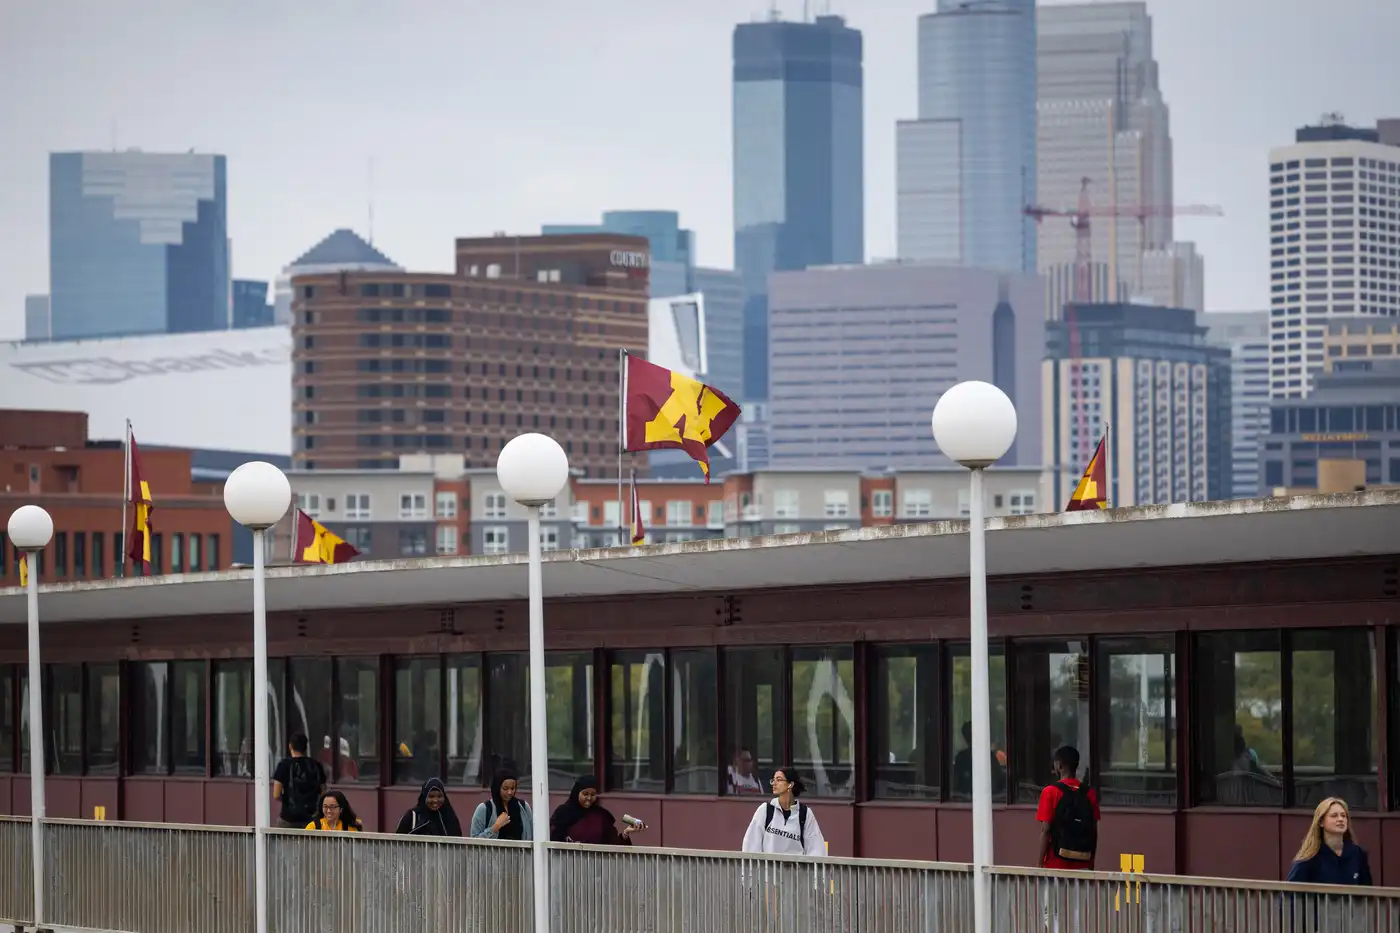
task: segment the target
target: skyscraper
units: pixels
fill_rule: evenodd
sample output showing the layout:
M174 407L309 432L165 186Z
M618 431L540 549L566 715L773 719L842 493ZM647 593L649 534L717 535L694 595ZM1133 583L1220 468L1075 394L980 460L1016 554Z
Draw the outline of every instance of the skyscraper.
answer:
M769 21L737 25L733 38L733 123L735 262L744 282L744 385L748 399L765 399L768 393L768 279L770 272L836 263L858 263L864 261L863 208L863 38L839 16L818 16L811 22Z
M897 125L897 183L898 249L901 260L946 262L1003 272L1036 271L1035 223L1023 213L1036 199L1036 24L1034 0L939 0L937 12L919 18L919 118Z
M50 224L51 334L57 340L116 335L191 332L227 329L229 320L230 282L227 230L225 157L218 155L131 152L69 152L50 155Z
M658 210L605 211L600 224L547 224L542 227L542 235L609 233L646 237L650 245L649 294L654 298L679 296L694 291L693 281L695 240L693 231L681 227L678 212Z
M1236 499L1252 498L1270 492L1260 488L1260 437L1269 431L1269 316L1267 311L1251 312L1222 312L1202 315L1196 320L1208 328L1207 338L1211 343L1229 348L1231 352L1232 412L1232 433L1231 448L1232 476L1230 497Z

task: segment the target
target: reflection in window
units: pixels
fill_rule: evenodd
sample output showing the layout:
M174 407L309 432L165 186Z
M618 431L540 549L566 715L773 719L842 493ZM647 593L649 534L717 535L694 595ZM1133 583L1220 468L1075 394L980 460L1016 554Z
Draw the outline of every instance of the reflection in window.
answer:
M379 775L379 761L377 723L378 683L378 659L343 658L336 661L339 691L338 722L339 753L335 773L340 782L354 782L377 783ZM434 734L430 745L414 752L435 763L441 754Z
M151 663L135 663L130 666L131 696L130 723L132 772L138 774L168 774L168 741L166 701L168 682L168 665L163 662Z
M296 733L305 734L309 739L311 755L321 763L329 775L334 775L334 757L332 753L331 678L331 662L327 659L294 658L286 662L287 695L286 736L288 742ZM285 741L277 751L274 761L287 755ZM346 780L356 780L356 775L347 775Z
M487 656L489 700L487 726L487 740L492 756L485 773L487 778L500 769L514 770L524 778L530 764L528 691L528 657L523 653L494 653ZM527 787L529 781L522 781Z
M119 666L114 663L86 665L87 688L86 703L86 774L116 774L118 770L121 696L121 682Z
M1176 803L1176 708L1173 641L1172 637L1104 639L1098 643L1095 674L1099 696L1100 735L1103 744L1098 765L1097 789L1101 803L1145 807L1174 807Z
M718 750L716 746L718 727L718 683L715 651L708 649L672 650L671 690L673 734L672 765L672 791L678 793L718 794Z
M1344 798L1352 809L1374 810L1379 807L1378 784L1379 739L1372 717L1376 706L1374 641L1370 629L1337 629L1291 632L1292 738L1293 807L1312 808L1332 796Z
M1283 726L1281 634L1278 630L1251 632L1224 632L1199 635L1197 645L1198 670L1194 680L1198 703L1197 790L1199 802L1233 806L1283 806Z
M610 711L608 788L659 793L665 791L665 654L659 651L643 652L615 652L610 665Z
M948 646L949 701L949 746L946 753L951 758L949 800L970 801L972 788L972 755L971 661L968 644ZM1002 797L1006 790L1006 680L1004 648L993 644L990 648L989 675L992 762L991 769L992 790L994 797Z
M80 775L82 771L82 666L78 664L47 665L49 695L46 726L49 737L46 766L46 771L51 774Z
M549 652L546 656L546 703L550 783L569 787L578 776L593 773L593 716L591 655L584 653ZM489 773L500 767L511 767L520 774L523 783L527 784L530 776L529 682L528 657L524 653L489 654L490 688L488 740L492 755Z
M395 660L394 730L391 738L394 749L393 779L395 783L418 785L431 778L439 775L440 763L438 759L442 695L442 663L438 656L423 658L399 658Z
M1086 641L1018 643L1016 649L1015 686L1017 725L1016 770L1017 780L1016 799L1024 803L1036 802L1052 775L1051 762L1054 751L1062 745L1071 745L1079 751L1081 763L1079 778L1085 779L1092 756L1089 737L1089 661Z
M252 747L253 688L252 663L248 660L228 660L214 662L212 710L214 755L213 760L213 772L215 776L236 777L251 777L253 772Z
M939 728L942 719L938 696L938 655L936 645L876 647L872 699L871 740L873 791L875 797L937 799L940 788L938 765Z
M446 659L447 696L446 701L446 729L447 781L471 785L483 784L482 763L482 740L481 671L479 657L473 654L450 656Z
M784 685L783 652L780 648L726 649L724 686L726 693L724 733L726 760L737 762L744 759L746 751L753 760L753 777L736 773L734 763L730 764L726 793L747 792L755 782L759 793L766 793L768 780L786 755L787 719Z
M205 734L206 730L205 712L206 700L205 663L201 661L170 662L170 738L171 757L174 774L206 774Z
M26 666L19 666L17 676L17 705L18 715L16 725L20 755L19 768L20 772L27 772L29 765L29 732L28 728L29 716L28 675Z
M16 723L15 708L15 700L16 680L13 666L0 664L0 773L10 773L14 770L15 730Z
M131 666L132 695L131 699L132 769L137 774L205 774L205 664L201 661L136 663Z
M852 796L854 789L854 756L855 689L853 652L849 645L815 648L797 648L792 651L792 733L794 764L804 775L809 775L808 792L816 796Z

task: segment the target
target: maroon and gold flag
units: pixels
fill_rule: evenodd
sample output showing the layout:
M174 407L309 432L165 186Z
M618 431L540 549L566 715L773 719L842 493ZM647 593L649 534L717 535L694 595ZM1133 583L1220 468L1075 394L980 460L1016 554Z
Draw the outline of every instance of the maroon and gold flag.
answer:
M1067 505L1065 511L1104 509L1108 508L1107 496L1106 453L1106 434L1100 441L1081 479Z
M152 555L152 534L151 515L153 511L153 501L150 488L141 471L138 449L133 434L128 437L129 504L133 510L126 548L126 556L136 563L140 564L143 572L149 572Z
M628 452L661 449L682 449L700 465L708 484L710 477L708 448L720 440L741 414L740 406L718 390L682 374L630 355L626 359L624 432L623 449Z
M293 548L293 560L298 563L314 563L335 564L347 562L359 555L358 550L322 525L301 509L297 509Z

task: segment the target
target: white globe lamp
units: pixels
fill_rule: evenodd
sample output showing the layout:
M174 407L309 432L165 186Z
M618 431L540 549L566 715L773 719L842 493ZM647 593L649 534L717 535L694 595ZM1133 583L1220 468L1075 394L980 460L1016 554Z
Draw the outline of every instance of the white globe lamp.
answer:
M952 460L970 469L982 469L995 463L1009 451L1016 437L1018 422L1014 405L1001 389L989 383L980 381L963 381L944 392L936 404L931 419L933 436L941 451Z
M291 502L291 486L284 473L274 465L261 461L251 461L235 469L225 482L224 499L227 512L240 524L253 530L264 530L273 526L286 514Z
M52 518L43 508L33 505L24 505L14 511L9 518L7 529L9 539L15 548L22 551L35 551L44 549L52 539L54 528Z
M502 488L514 501L527 506L541 506L556 499L567 485L569 470L567 457L562 447L553 438L537 433L527 433L516 437L507 443L498 456L497 475Z

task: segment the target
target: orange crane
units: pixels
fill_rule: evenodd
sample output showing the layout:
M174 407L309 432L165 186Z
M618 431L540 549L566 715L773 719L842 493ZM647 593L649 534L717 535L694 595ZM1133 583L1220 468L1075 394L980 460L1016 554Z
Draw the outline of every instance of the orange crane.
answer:
M1073 302L1064 309L1065 321L1069 345L1071 399L1078 414L1079 438L1074 450L1076 469L1087 467L1089 451L1085 406L1081 391L1080 342L1074 315L1074 305L1092 302L1092 217L1137 217L1141 231L1138 259L1138 285L1143 281L1143 250L1141 246L1146 244L1145 226L1148 218L1163 216L1223 216L1223 209L1214 205L1148 205L1095 207L1090 196L1091 178L1082 177L1078 206L1074 209L1029 205L1024 208L1024 214L1039 223L1048 217L1067 217L1076 232ZM1111 290L1116 292L1116 283L1110 283Z

